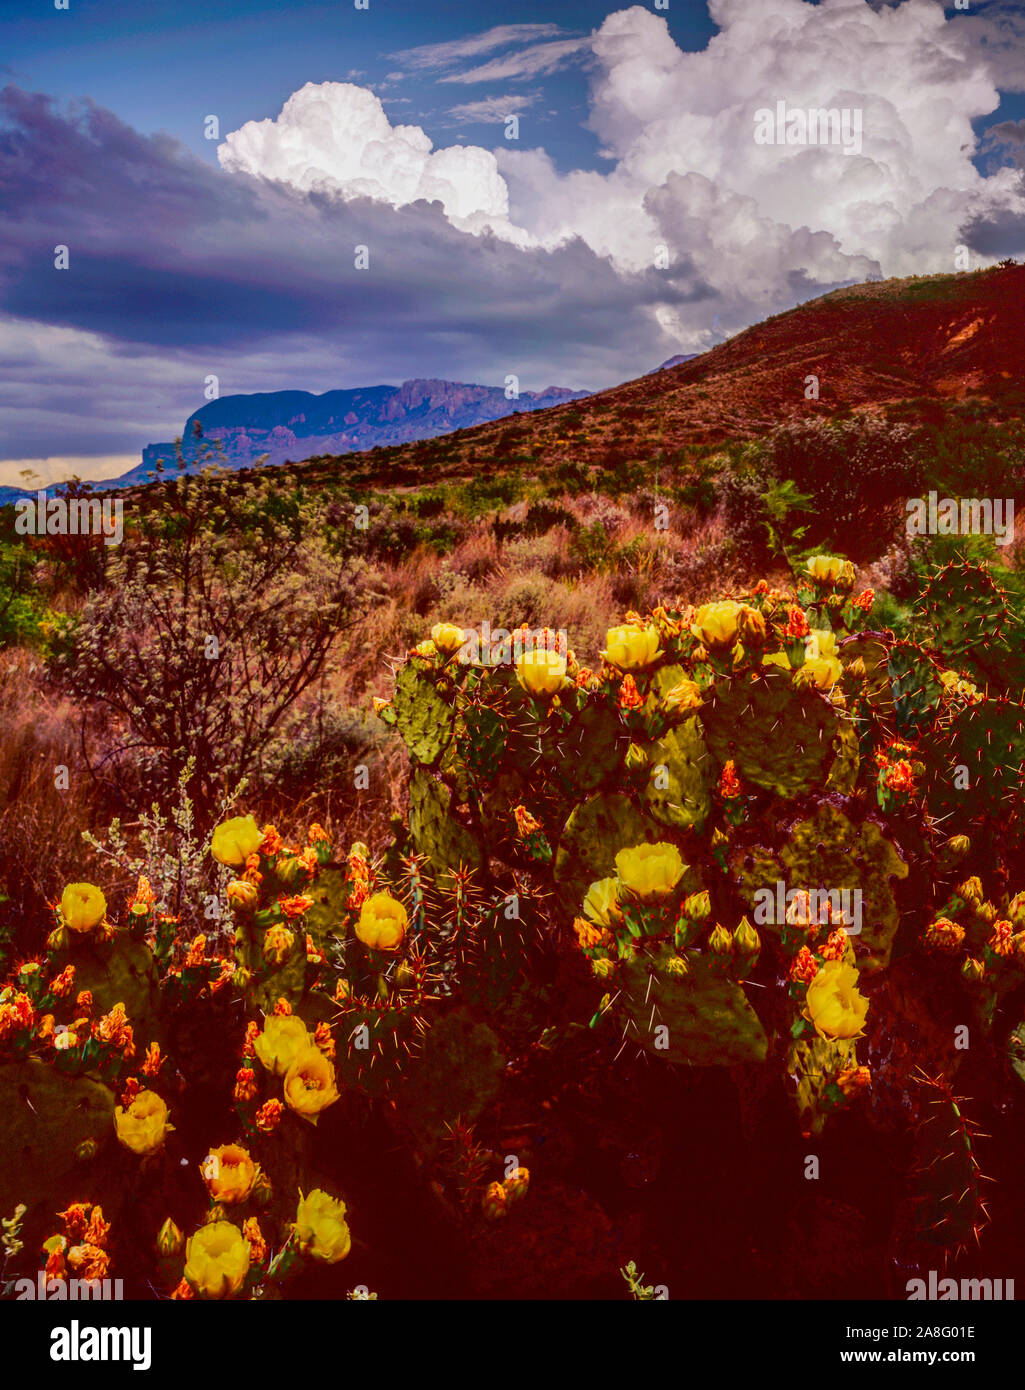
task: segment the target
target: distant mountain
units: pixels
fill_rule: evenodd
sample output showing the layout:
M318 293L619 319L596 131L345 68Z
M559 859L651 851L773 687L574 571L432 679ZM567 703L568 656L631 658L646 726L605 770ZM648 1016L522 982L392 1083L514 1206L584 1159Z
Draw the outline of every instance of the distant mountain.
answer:
M317 455L334 455L423 440L520 413L530 412L584 398L590 393L551 386L542 392L521 392L517 398L508 399L503 388L416 378L397 387L386 385L314 394L297 391L225 396L204 406L189 417L183 432L181 448L188 472L214 460L234 469L302 461ZM118 487L145 483L160 461L170 471L178 465L174 443L149 444L143 451L143 462L115 481Z
M692 360L702 354L676 354L665 361L659 366L647 374L652 375L656 373L682 364Z

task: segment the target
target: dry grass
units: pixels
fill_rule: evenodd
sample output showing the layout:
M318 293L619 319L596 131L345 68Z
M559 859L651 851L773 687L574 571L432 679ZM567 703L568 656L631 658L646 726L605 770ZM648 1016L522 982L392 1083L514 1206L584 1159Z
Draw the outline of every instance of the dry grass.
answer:
M370 715L372 697L391 694L393 666L442 619L470 628L550 627L564 632L582 663L595 665L608 629L630 609L685 605L739 589L752 576L738 558L719 516L703 517L687 507L673 510L669 530L658 532L646 498L619 503L599 494L548 498L576 518L577 528L559 524L542 535L515 534L499 543L490 517L471 524L447 556L420 545L399 561L380 566L384 596L344 638L315 692L309 691L296 712L325 711L334 742L306 749L299 774L250 787L243 806L291 837L315 820L324 825L340 853L358 839L380 853L393 837L392 817L405 814L409 769L405 746ZM0 705L10 711L0 741L0 884L17 919L34 923L33 940L48 923L47 908L67 882L101 872L80 835L84 828L102 834L115 815L123 816L129 836L138 807L119 804L91 777L80 747L86 712L47 687L38 659L23 650L0 653ZM69 790L55 789L57 767L68 767ZM363 790L354 784L358 767L366 766L369 785ZM92 730L103 747L105 730Z
M0 888L8 896L7 910L36 937L41 926L51 927L46 905L58 896L66 882L87 878L93 854L81 839L81 831L94 825L99 807L96 787L80 751L80 714L71 702L51 692L43 680L37 657L17 648L0 654L0 706L5 712L3 736L0 740ZM58 789L59 769L66 769L67 789Z

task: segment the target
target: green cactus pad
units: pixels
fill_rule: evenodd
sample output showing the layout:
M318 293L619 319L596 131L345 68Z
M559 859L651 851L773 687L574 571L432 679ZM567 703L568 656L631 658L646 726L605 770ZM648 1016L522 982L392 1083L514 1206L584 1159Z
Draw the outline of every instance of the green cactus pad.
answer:
M926 768L925 787L930 812L946 818L943 823L950 834L967 828L975 817L990 815L1005 819L1008 826L1017 821L1016 813L1023 790L1023 766L1025 762L1025 706L1004 696L990 696L981 702L962 709L939 731L919 748Z
M482 854L471 832L455 818L452 809L452 794L445 785L437 781L424 768L416 768L410 783L409 820L410 838L417 852L426 856L433 869L438 872L466 866L477 868L482 864Z
M470 704L463 711L462 726L457 735L455 747L456 756L462 760L473 777L485 783L495 776L505 753L510 733L509 722L488 705Z
M29 1058L19 1062L0 1065L0 1112L4 1117L4 1133L0 1151L0 1187L6 1210L20 1200L30 1207L43 1200L55 1203L53 1210L82 1193L71 1189L82 1181L75 1150L85 1140L96 1140L100 1152L115 1141L113 1123L115 1096L109 1088L87 1076L71 1077L38 1059Z
M325 942L343 932L343 920L346 913L350 888L343 868L326 867L321 869L307 890L308 895L315 901L305 916L307 928L317 944L323 948Z
M835 739L836 756L826 780L826 789L848 795L852 793L856 787L860 765L860 742L857 730L853 724L841 723Z
M722 1065L764 1061L767 1054L767 1037L739 982L713 972L706 958L693 953L687 957L688 975L667 974L664 964L671 952L665 949L654 959L639 955L622 967L623 990L617 1008L624 1021L626 1039L635 1042L654 1058L699 1066Z
M827 890L860 889L862 896L862 931L853 937L860 970L870 972L887 966L900 915L892 879L906 879L910 868L898 848L874 819L857 820L831 801L823 801L809 817L796 816L777 822L770 841L759 829L737 839L726 853L731 875L753 913L757 911L756 891L763 889L775 890L776 882L783 882L787 889ZM762 922L760 913L752 918L758 930L779 931L780 923Z
M578 792L594 790L620 765L628 740L617 710L608 704L587 702L574 716L561 741L557 759L557 768L565 784Z
M540 904L530 893L523 891L501 899L468 918L458 936L456 946L459 982L464 997L469 1003L493 1010L501 1008L515 989L540 971L545 953L545 945L540 928L544 915Z
M409 659L396 676L391 705L382 712L382 718L395 725L414 759L428 768L436 763L452 737L454 722L454 710L440 695L417 659Z
M983 1180L975 1150L974 1136L977 1128L965 1115L961 1104L944 1085L936 1088L936 1099L929 1109L929 1117L920 1127L916 1136L914 1190L915 1226L920 1239L944 1248L965 1247L988 1220L982 1188Z
M660 824L680 828L702 825L710 808L709 786L711 771L711 762L697 717L693 716L668 732L662 739L644 746L648 752L651 772L644 794L650 813ZM663 778L656 775L659 768L666 769ZM658 781L665 781L667 785L660 787Z
M466 1008L458 1008L438 1020L428 1033L422 1051L396 1100L404 1116L431 1141L443 1138L446 1123L458 1119L471 1124L497 1093L504 1061L495 1032Z
M1020 628L1003 590L996 584L987 568L967 561L954 561L943 566L932 575L917 605L918 616L928 631L930 643L953 665L971 664L980 674L1006 677L1010 674L1007 668L1012 651L1019 653L1022 646ZM1017 663L1019 684L1021 664L1020 656Z
M903 641L895 644L890 651L887 663L894 708L896 730L901 737L915 736L933 723L943 707L943 688L940 678L940 667L923 649L913 642Z
M731 759L743 780L787 798L823 785L838 754L837 739L842 720L835 709L819 694L794 687L790 674L768 667L765 674L752 679L735 677L715 682L700 713L709 749L722 765Z

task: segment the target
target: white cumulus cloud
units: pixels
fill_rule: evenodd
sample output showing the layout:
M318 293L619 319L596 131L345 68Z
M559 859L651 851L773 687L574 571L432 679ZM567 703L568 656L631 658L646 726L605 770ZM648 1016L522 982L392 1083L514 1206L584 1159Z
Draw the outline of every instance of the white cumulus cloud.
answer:
M217 151L223 168L282 183L304 192L329 193L347 200L366 197L400 207L419 200L440 201L453 225L472 231L484 218L503 223L508 211L507 189L493 153L478 146L456 146L434 150L432 141L418 125L392 125L379 98L371 91L351 83L308 83L288 99L277 118L250 122L228 135Z

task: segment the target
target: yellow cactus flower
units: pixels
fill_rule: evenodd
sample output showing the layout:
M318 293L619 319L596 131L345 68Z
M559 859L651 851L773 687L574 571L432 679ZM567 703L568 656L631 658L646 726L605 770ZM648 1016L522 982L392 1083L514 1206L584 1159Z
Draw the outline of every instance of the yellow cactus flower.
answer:
M229 819L219 824L214 830L211 843L211 854L221 863L231 867L242 867L248 858L258 850L264 838L263 833L252 814Z
M516 677L522 688L533 697L552 697L562 689L566 681L567 658L554 651L534 648L523 652L516 662Z
M213 1199L226 1205L232 1205L245 1200L249 1197L261 1170L246 1149L238 1145L231 1144L212 1149L200 1165L203 1179Z
M356 937L371 949L383 951L395 951L402 945L408 923L408 915L404 905L383 891L370 896L363 903L355 930Z
M321 1111L335 1102L339 1097L335 1082L335 1070L330 1060L316 1047L311 1047L298 1055L286 1073L284 1081L284 1097L287 1104L299 1115L310 1122L316 1124Z
M796 686L810 686L822 691L828 691L835 685L842 672L841 664L837 658L812 658L804 663L795 674L794 679Z
M215 1221L199 1229L187 1242L184 1276L191 1288L203 1298L221 1299L234 1297L242 1288L250 1267L250 1245L239 1228L228 1221Z
M104 894L98 887L87 883L74 883L66 886L63 892L60 905L61 916L66 926L72 931L83 933L93 930L104 918L107 906Z
M297 1057L313 1046L312 1039L303 1021L295 1015L286 1016L274 1014L266 1018L262 1032L255 1039L253 1045L257 1057L266 1070L280 1076L285 1075Z
M863 1029L870 1002L860 994L857 988L859 976L856 968L843 960L833 960L826 963L809 984L807 992L807 1015L820 1036L844 1039L850 1039L859 1036Z
M153 1153L163 1147L167 1133L175 1128L168 1123L168 1108L163 1099L154 1092L144 1089L139 1091L127 1109L119 1106L114 1111L114 1122L118 1140L126 1148L140 1156Z
M433 626L431 632L431 639L438 651L445 655L450 655L456 652L463 646L465 639L463 628L450 623L440 623Z
M695 611L691 634L702 641L707 648L720 650L732 648L738 639L740 620L744 605L732 600L723 600L702 605Z
M620 850L615 859L620 884L641 898L647 900L668 896L676 886L683 874L685 868L679 850L671 843L660 842L655 844L644 844Z
M845 567L849 566L850 562L836 556L816 555L809 559L806 566L807 572L813 580L823 585L834 585L844 574Z
M629 623L608 630L606 636L606 647L600 654L609 664L624 672L640 670L653 665L662 654L659 629L655 626Z
M301 1191L295 1219L295 1232L301 1250L316 1260L329 1264L335 1264L346 1258L351 1248L351 1233L345 1220L346 1204L340 1199L334 1198L322 1190L316 1189L304 1197Z
M608 877L592 883L589 887L583 903L583 914L598 926L609 927L614 923L622 920L622 912L619 906L619 881L614 877Z
M810 685L821 690L829 690L842 675L842 667L838 657L835 634L828 630L812 629L806 639L806 659L795 675L795 683L799 685Z

